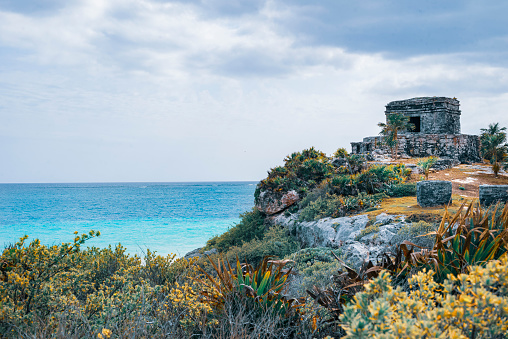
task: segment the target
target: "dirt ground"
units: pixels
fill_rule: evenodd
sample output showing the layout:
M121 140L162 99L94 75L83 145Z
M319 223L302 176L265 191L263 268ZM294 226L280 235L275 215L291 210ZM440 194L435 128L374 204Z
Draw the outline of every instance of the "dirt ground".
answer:
M442 217L447 209L450 214L457 212L462 204L468 204L478 198L479 185L485 184L494 185L508 185L508 174L502 171L497 178L495 178L490 165L479 163L470 165L461 164L453 168L439 171L432 171L429 175L429 180L444 180L452 182L452 203L447 206L440 206L423 208L418 205L416 197L389 198L382 201L377 209L366 213L372 217L381 213L396 214L401 214L421 220L436 220ZM422 174L413 173L410 182L417 182L421 180ZM419 159L401 159L396 162L416 164Z
M491 165L479 164L465 165L459 165L450 169L429 173L429 180L446 180L452 182L452 193L463 197L474 198L478 198L479 185L487 184L490 185L508 185L508 174L504 173L500 173L496 179L491 169Z

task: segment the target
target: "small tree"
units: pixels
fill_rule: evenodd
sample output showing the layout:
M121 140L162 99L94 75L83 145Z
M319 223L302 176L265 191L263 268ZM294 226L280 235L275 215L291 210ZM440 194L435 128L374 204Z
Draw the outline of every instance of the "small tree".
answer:
M425 176L425 180L428 180L430 169L437 161L437 157L431 156L418 161L417 166L417 167L421 169Z
M378 126L382 128L380 135L384 136L384 142L390 149L392 156L395 160L397 156L398 140L398 132L406 130L412 130L415 128L414 124L409 122L409 117L405 116L401 113L392 113L387 115L387 123L378 123Z
M493 124L489 124L489 127L485 129L481 129L482 132L480 136L481 146L481 150L483 158L491 163L492 167L495 177L497 177L498 173L501 168L501 162L505 161L508 157L507 153L508 149L508 144L506 144L507 137L506 136L506 127L499 127L499 123L495 123Z

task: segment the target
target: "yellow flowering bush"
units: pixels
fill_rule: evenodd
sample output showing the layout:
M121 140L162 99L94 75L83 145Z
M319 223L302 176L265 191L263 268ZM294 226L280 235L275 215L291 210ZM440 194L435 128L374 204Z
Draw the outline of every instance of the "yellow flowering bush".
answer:
M341 323L347 334L344 338L498 338L508 332L508 259L505 254L499 261L491 261L485 267L477 266L473 267L468 274L451 275L441 284L433 279L434 271L423 270L409 279L411 290L405 293L400 287L393 288L389 273L384 271L377 277L364 286L364 291L356 294L352 303L345 307L344 312L340 317Z
M88 234L75 235L74 242L51 246L42 245L38 239L26 244L26 235L20 241L4 250L0 257L0 337L13 337L28 336L42 326L47 333L58 331L64 318L66 324L73 324L71 330L86 336L94 336L101 335L104 339L116 329L105 325L114 323L116 327L132 328L134 322L141 322L146 326L162 321L165 315L161 311L167 293L171 291L176 280L185 274L192 267L195 260L175 259L175 255L159 256L148 250L143 263L140 257L126 254L126 249L120 245L103 249L91 248L82 250L81 246L87 240L100 234L91 230Z
M81 275L70 267L79 268L80 246L88 239L101 234L91 231L87 234L76 235L73 243L65 243L48 247L41 245L37 238L25 247L26 236L12 246L5 249L0 258L2 265L2 275L0 281L0 331L5 323L21 321L26 324L30 324L34 321L34 317L46 317L51 313L60 311L63 306L77 305L78 299L72 292Z
M212 308L208 303L204 303L200 294L200 292L204 287L196 281L195 280L181 284L180 285L177 281L167 297L170 304L166 305L173 307L173 312L175 311L182 315L179 320L182 325L186 327L193 326L197 324L202 325L212 325L216 323L216 319L208 321L208 315L212 313Z

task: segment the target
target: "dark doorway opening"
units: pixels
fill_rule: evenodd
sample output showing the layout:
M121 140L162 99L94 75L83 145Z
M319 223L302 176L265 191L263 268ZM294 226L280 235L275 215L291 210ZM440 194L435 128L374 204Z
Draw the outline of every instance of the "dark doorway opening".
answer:
M360 152L360 145L356 145L356 153L359 154Z
M416 116L414 117L410 117L409 122L414 125L415 128L411 131L413 132L418 133L421 131L421 121L420 116Z

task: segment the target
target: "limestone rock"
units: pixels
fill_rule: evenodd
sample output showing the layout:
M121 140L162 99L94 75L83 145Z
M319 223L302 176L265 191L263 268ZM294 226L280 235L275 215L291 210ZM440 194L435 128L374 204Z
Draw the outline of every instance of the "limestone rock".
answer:
M368 260L370 256L370 250L366 245L359 242L353 242L349 244L342 247L343 251L342 254L346 262L353 266L353 268L358 268L364 260Z
M200 250L203 248L197 248L187 253L184 257L185 259L189 259L195 257L199 257L199 258L203 255L200 252Z
M215 248L211 248L213 249L206 251L201 254L200 252L202 248L198 248L196 249L191 251L186 254L185 254L184 258L186 259L190 259L191 258L196 257L200 258L204 256L209 256L213 254L217 254L218 252L219 251Z
M292 229L294 225L297 221L299 216L298 212L297 214L293 214L288 216L285 216L284 214L274 215L267 219L270 221L271 225L277 225L285 228Z
M377 216L376 215L376 220L374 224L379 226L388 224L392 222L398 216L393 215L389 215L385 213L382 213Z
M315 221L307 222L298 222L298 215L285 216L281 214L272 218L271 223L285 227L294 234L304 248L309 247L321 247L340 248L344 259L354 267L359 267L363 261L369 258L375 261L378 256L385 252L389 252L394 244L398 231L407 224L403 216L382 213L375 218L374 225L378 226L379 230L358 238L361 233L369 223L369 217L366 215L357 215L349 217L333 218L326 218Z
M280 212L291 206L300 200L300 195L294 190L292 190L282 195L279 199L276 194L269 191L265 191L261 192L256 204L257 208L268 215L272 215Z
M366 226L369 221L368 215L358 215L351 217L344 217L333 219L334 221L333 226L336 231L334 239L334 243L339 245L346 242L354 240Z
M317 221L294 223L293 230L297 237L300 241L304 247L339 247L335 243L336 230L333 227L335 223L335 219L328 218L324 218Z

